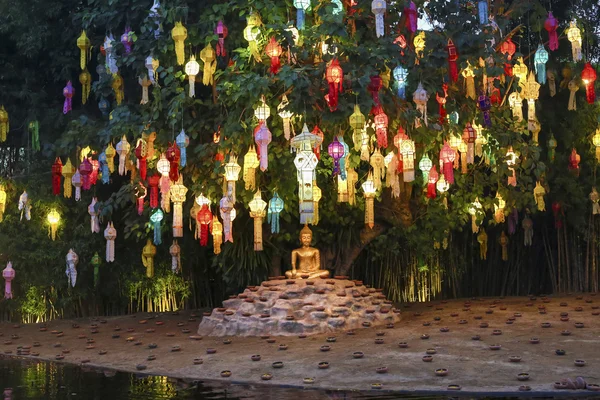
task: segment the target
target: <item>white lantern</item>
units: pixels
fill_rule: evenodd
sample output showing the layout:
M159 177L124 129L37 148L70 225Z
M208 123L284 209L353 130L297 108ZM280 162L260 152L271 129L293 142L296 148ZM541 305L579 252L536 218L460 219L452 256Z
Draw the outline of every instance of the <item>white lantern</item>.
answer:
M186 64L185 71L188 76L189 86L189 97L195 97L195 76L199 73L200 65L196 60L194 55L190 55L190 59Z
M253 199L249 202L250 213L250 217L254 219L254 251L263 251L262 226L263 220L266 215L266 209L267 203L262 199L260 191L257 191Z

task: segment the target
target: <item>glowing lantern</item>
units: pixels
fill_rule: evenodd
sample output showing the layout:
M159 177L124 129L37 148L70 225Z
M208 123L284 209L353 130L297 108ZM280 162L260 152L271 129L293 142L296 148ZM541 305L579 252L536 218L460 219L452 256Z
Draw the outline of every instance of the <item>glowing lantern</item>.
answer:
M423 56L423 52L425 48L426 40L424 31L422 31L414 37L413 43L415 51L415 64L418 65L420 61L420 58L424 57Z
M450 82L458 82L458 66L457 68L458 53L456 47L451 39L448 39L447 50L448 54L449 72Z
M575 148L573 148L571 153L569 157L569 170L575 174L577 176L579 175L579 171L580 169L579 165L581 158L579 154L577 152Z
M225 38L228 36L228 28L224 25L223 21L220 20L215 28L214 33L218 36L218 41L216 49L216 55L222 57L226 57L227 54L224 43Z
M158 188L160 181L160 175L159 175L155 173L154 174L148 177L148 185L150 189L150 197L149 204L151 208L157 208L159 204L158 201Z
M155 246L154 246L149 238L146 244L142 250L142 257L141 255L143 265L146 269L146 276L151 279L154 275L154 258L156 254L157 250Z
M93 168L92 164L90 162L86 157L82 162L79 167L79 171L82 177L82 186L83 190L90 190L91 188L91 182L90 175L92 174Z
M161 222L165 216L163 212L160 208L156 208L152 213L150 217L150 221L152 225L154 234L154 244L159 245L162 243L161 230Z
M142 137L146 140L147 144L147 156L148 160L152 160L154 158L155 152L154 142L155 142L157 135L155 131L152 132L148 134L144 133L142 133Z
M300 220L301 224L313 223L314 218L313 183L316 177L315 170L318 160L313 151L314 144L318 142L318 137L309 132L306 127L301 134L293 138L291 144L297 153L294 161L297 171L299 207Z
M60 221L60 214L54 209L53 209L48 213L47 218L47 220L50 228L49 231L49 235L53 241L56 240L56 236L58 225Z
M310 8L311 4L310 0L293 0L293 4L294 6L297 10L297 29L302 30L304 29L305 25L305 12Z
M428 126L427 113L427 102L429 98L429 94L427 92L423 87L421 82L419 82L418 86L413 95L413 100L416 105L416 109L420 112L423 120L424 120L425 126ZM414 120L418 122L418 119Z
M178 171L181 154L180 150L176 143L173 143L167 148L166 157L169 162L170 166L169 173L169 177L171 181L177 181L179 176L179 172Z
M475 99L476 95L474 83L474 71L472 67L467 60L467 67L462 70L462 74L465 81L466 88L465 95L468 98Z
M214 250L214 254L220 254L221 250L222 239L223 231L223 226L218 219L219 218L215 215L213 218L212 227L213 244Z
M439 174L439 178L436 184L436 189L442 194L448 191L449 189L449 184L445 179L444 174L440 175ZM445 196L444 199L444 204L447 209L447 202Z
M523 59L523 57L518 57L517 62L514 67L513 69L513 73L515 77L519 79L519 83L520 85L524 85L527 78L529 72L528 68Z
M330 63L326 71L326 78L329 85L329 91L327 99L331 111L335 111L337 109L338 101L338 93L341 93L343 89L343 71L337 59L335 57Z
M537 76L537 79L541 85L546 83L546 78L547 74L546 69L546 64L548 60L548 53L542 44L540 44L537 49L534 58L535 67Z
M427 175L428 178L427 183L427 192L426 197L431 199L435 199L437 196L436 188L436 184L439 178L439 174L435 165L433 165L429 171Z
M467 122L463 131L462 139L466 143L468 148L467 151L467 163L474 163L475 144L477 137L477 132L472 126L470 122Z
M147 145L145 139L139 138L137 142L137 145L135 149L135 155L138 160L138 167L140 174L141 179L144 180L146 179L147 171Z
M270 108L266 103L266 101L264 95L262 95L260 101L259 105L255 108L254 113L255 117L257 118L259 122L264 121L266 121L270 116Z
M267 170L268 166L268 146L272 139L272 135L270 131L267 127L265 122L261 122L258 130L255 135L255 141L259 149L259 155L260 163L259 163L261 171Z
M147 190L145 186L140 182L135 188L135 192L137 207L138 215L142 216L144 209L144 200L147 194Z
M78 169L76 168L75 167L75 172L72 177L71 182L72 184L75 188L75 198L76 202L81 200L81 196L82 178L80 173Z
M82 70L86 69L87 60L91 57L90 56L91 43L84 29L81 34L77 40L77 46L80 50L80 66Z
M479 0L478 3L478 11L479 23L482 24L487 24L489 19L488 2L488 0Z
M379 37L384 36L385 32L384 21L384 16L386 9L387 4L385 0L373 0L371 4L372 11L375 16L376 28L376 36Z
M496 198L494 204L494 220L498 223L504 222L505 218L504 209L506 205L506 203L500 194L501 193L497 193Z
M443 163L443 174L446 181L450 184L454 184L453 164L456 158L456 153L454 149L452 149L449 143L445 142L440 152L440 159Z
M243 179L245 183L245 190L255 190L255 169L260 165L255 148L251 145L248 150L248 151L244 157L243 175Z
M181 22L176 22L174 27L171 32L172 38L175 44L175 49L177 60L177 65L183 65L185 61L185 53L184 42L187 37L187 29L183 26Z
M114 227L113 222L109 222L106 227L104 231L104 236L106 240L106 262L114 262L115 258L115 240L117 236L117 232Z
M354 107L354 112L349 118L349 122L350 126L353 130L353 140L354 148L357 152L361 148L362 142L362 131L364 128L366 120L364 115L361 113L360 108L357 103Z
M515 91L510 94L508 98L510 107L512 112L513 118L519 122L523 120L522 101L522 99L519 92Z
M71 285L73 287L76 285L77 273L76 267L79 261L79 257L74 251L73 249L70 249L66 257L66 269L65 273L66 273L68 280L68 285Z
M343 145L339 141L337 135L333 140L328 147L328 151L329 155L333 158L334 165L333 174L334 177L340 173L340 160L344 155L344 149Z
M593 144L596 148L596 158L599 163L600 161L600 128L598 128L594 134L592 138L592 142Z
M372 229L374 226L374 198L377 190L374 183L372 174L370 172L367 179L362 185L363 193L365 200L365 225Z
M528 107L528 119L536 119L535 114L535 102L539 97L539 90L541 85L536 82L533 72L530 72L529 76L526 82L524 87L523 94L524 98L527 99Z
M505 55L506 55L508 62L505 63L504 72L507 76L513 76L512 60L512 56L516 53L516 46L510 37L501 44L500 48L500 52Z
M7 299L12 299L13 297L11 285L11 281L15 278L15 271L12 266L12 264L9 260L6 267L2 272L2 277L3 277L5 281L5 285L4 298ZM12 397L9 394L8 398Z
M190 55L190 60L186 63L185 67L185 71L188 76L189 89L188 93L189 97L195 97L195 80L196 76L199 72L200 66L196 60L194 55ZM212 77L212 74L209 76ZM205 64L206 67L206 61Z
M443 124L445 123L447 118L447 114L445 106L447 101L448 95L448 85L447 83L443 83L442 87L444 95L442 97L437 91L436 94L436 100L438 103L439 124Z
M234 201L233 203L229 195L224 195L219 204L221 217L223 220L223 232L225 235L225 241L233 242L232 228L232 224L233 218L232 214L234 210ZM213 227L214 230L214 224Z
M388 144L388 137L387 139L388 134L387 130L388 126L388 118L382 108L379 108L380 111L374 118L375 129L377 137L377 143L380 148L387 148Z
M279 57L282 53L282 48L274 37L271 37L270 41L265 48L265 52L267 56L271 58L271 62L270 71L273 75L277 74L281 65Z
M370 164L373 169L372 179L377 190L381 189L381 181L384 176L386 171L385 166L385 160L383 156L377 148L376 148L370 158Z
M404 9L404 14L406 17L405 22L405 26L408 32L413 33L417 31L417 11L416 6L412 0L408 4Z
M414 171L415 147L415 142L409 139L403 139L399 151L401 153L403 162L402 171L403 169L403 176L404 182L411 182L415 180Z
M289 102L286 95L284 94L280 103L277 108L279 116L282 118L283 122L284 136L286 140L290 140L290 120L293 114L288 108L289 106Z
M427 154L424 154L419 162L419 168L421 171L423 175L423 181L424 183L429 181L429 172L432 168L433 164L431 160L428 156Z
M391 188L391 194L393 198L398 198L400 195L400 187L399 172L402 172L402 166L399 167L400 162L398 156L393 152L389 152L384 158L384 164L387 170L386 177L385 186ZM339 191L338 193L338 202L339 200Z
M127 136L123 135L121 140L116 147L116 151L119 156L119 175L125 175L126 167L126 159L129 153L131 146L128 142L126 137Z
M236 190L235 185L239 178L239 173L241 172L241 168L237 162L237 157L233 155L230 155L229 162L224 165L225 173L225 179L227 183L227 191L228 195L233 203L237 202L236 201Z
M257 40L261 32L260 29L260 25L263 23L258 15L253 13L247 19L247 25L243 32L243 36L249 43L250 56L254 58L257 63L263 62L262 61L260 54L258 50L258 45ZM307 0L300 0L303 1L309 1Z
M393 75L396 82L397 92L397 96L402 99L405 99L406 95L405 91L406 91L407 78L408 74L408 70L400 65L395 67L393 71Z
M571 42L572 46L572 51L573 61L577 62L582 60L582 53L581 49L582 43L581 31L577 26L576 21L571 21L567 30L567 39Z
M319 202L322 197L322 193L321 189L317 186L317 182L315 180L313 183L313 196L314 210L314 214L313 218L312 225L317 225L319 221ZM338 176L339 180L340 176Z
M550 11L546 20L545 19L544 27L549 35L549 50L553 51L557 50L559 46L557 31L558 27L558 22L553 15L551 11Z
M91 218L91 223L90 225L92 234L93 233L98 233L100 232L100 228L98 216L98 211L96 207L97 203L97 198L93 197L91 202L89 206L88 207L88 212Z
M199 237L200 245L204 247L208 245L208 237L211 226L213 222L213 216L211 212L208 204L203 204L197 214L196 217L197 224L199 228L200 233ZM198 199L197 197L196 203Z
M518 159L518 157L515 153L512 148L512 146L509 146L509 147L506 154L506 162L508 166L508 168L511 174L508 178L508 185L510 185L514 187L516 187L517 183L516 176L516 172L514 168Z
M262 200L260 191L257 191L253 199L249 202L250 213L250 217L254 219L254 251L263 251L262 226L263 220L266 215L266 211L267 203L263 200Z
M183 183L183 176L179 174L179 179L170 188L170 196L173 203L173 237L183 237L183 214L182 205L186 198L186 195L188 190Z
M72 110L72 98L74 94L74 89L70 80L69 82L68 80L67 84L63 90L63 95L65 98L63 108L63 114L66 114Z
M546 192L545 188L541 185L540 181L537 181L534 190L533 189L534 197L539 212L540 211L545 211L546 209L545 205L544 196Z
M180 151L180 165L183 169L187 164L187 153L186 149L189 145L189 140L190 142L189 136L185 133L186 132L182 129L179 134L176 138L176 143Z
M0 142L2 142L6 141L8 132L9 132L9 118L8 114L3 105L0 105Z
M471 215L472 225L472 232L474 233L478 233L479 231L479 226L477 223L477 219L479 215L482 211L482 206L477 197L474 202L470 204L468 211Z
M157 85L158 79L158 74L157 70L160 65L159 60L155 59L150 55L145 60L145 66L148 72L148 76L151 82L155 85Z
M279 233L280 229L279 216L280 212L284 210L284 203L282 199L278 196L277 192L274 192L272 199L269 201L267 215L268 221L271 225L271 233Z
M166 157L164 153L163 153L157 163L157 170L161 175L160 182L162 199L161 200L161 206L165 212L169 212L170 208L170 201L169 197L170 181L169 176L170 168L170 164Z
M115 50L112 44L115 40L112 34L109 33L105 38L104 45L104 49L106 56L106 69L112 74L116 74L118 71L117 61L115 55Z
M52 173L52 183L53 195L57 195L56 196L60 194L60 188L62 168L62 164L61 160L58 156L52 165L51 171Z
M596 71L588 61L585 65L581 75L582 80L586 88L586 99L589 104L593 104L596 99L594 84L596 80L597 76Z
M0 222L2 222L4 213L6 209L6 204L7 194L5 190L3 185L0 185Z
M490 113L491 108L491 104L490 99L486 94L482 92L478 98L478 106L481 111L482 111L484 119L484 125L488 127L492 125Z

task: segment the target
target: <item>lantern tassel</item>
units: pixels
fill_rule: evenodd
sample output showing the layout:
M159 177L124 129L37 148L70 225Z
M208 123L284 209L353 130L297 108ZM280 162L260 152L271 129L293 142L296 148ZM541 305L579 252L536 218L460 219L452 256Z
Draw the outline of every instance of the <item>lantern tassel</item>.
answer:
M591 83L586 84L586 99L589 105L594 103L596 99L595 88L593 82Z
M154 222L154 234L153 241L155 245L159 245L162 244L161 229L160 222L156 222L155 224Z
M365 225L371 229L374 227L374 198L372 197L367 197L365 200Z
M376 25L376 37L380 37L384 36L385 32L384 23L384 17L383 13L377 13L376 15L375 13Z
M457 63L458 62L449 60L448 62L449 64L449 75L451 82L457 82L458 80L458 70Z
M298 8L297 11L297 29L299 30L303 30L305 26L305 14L303 9L302 8Z
M445 180L450 184L454 184L453 162L444 162L443 165L443 172Z
M537 79L539 84L545 84L546 82L547 73L546 71L546 67L544 63L537 63L535 64L537 75Z
M209 228L208 224L201 223L200 226L200 236L199 241L200 239L200 245L204 247L208 245Z
M263 251L262 227L263 218L257 217L254 218L254 251Z

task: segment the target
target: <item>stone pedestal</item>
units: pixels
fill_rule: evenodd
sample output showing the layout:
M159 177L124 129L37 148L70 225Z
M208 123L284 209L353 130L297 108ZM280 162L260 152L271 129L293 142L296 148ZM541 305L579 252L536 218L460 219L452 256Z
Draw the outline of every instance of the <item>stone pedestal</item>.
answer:
M209 336L228 336L293 335L304 334L308 335L338 332L362 328L381 326L401 321L400 311L394 308L379 290L365 287L361 282L342 279L312 279L310 280L271 280L264 282L259 286L247 288L244 292L236 297L223 302L223 307L213 310L209 316L205 315L199 326L198 334Z

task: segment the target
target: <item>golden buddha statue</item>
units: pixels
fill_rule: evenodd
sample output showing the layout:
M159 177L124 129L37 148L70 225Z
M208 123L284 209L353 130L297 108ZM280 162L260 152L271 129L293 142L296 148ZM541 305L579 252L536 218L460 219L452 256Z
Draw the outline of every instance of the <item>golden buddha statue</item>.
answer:
M325 278L329 277L329 271L320 269L320 254L319 250L310 246L312 239L312 232L306 224L300 232L300 240L302 244L301 248L293 250L291 254L291 258L292 270L285 273L286 277L289 279L301 279L306 278L310 279L315 278Z

